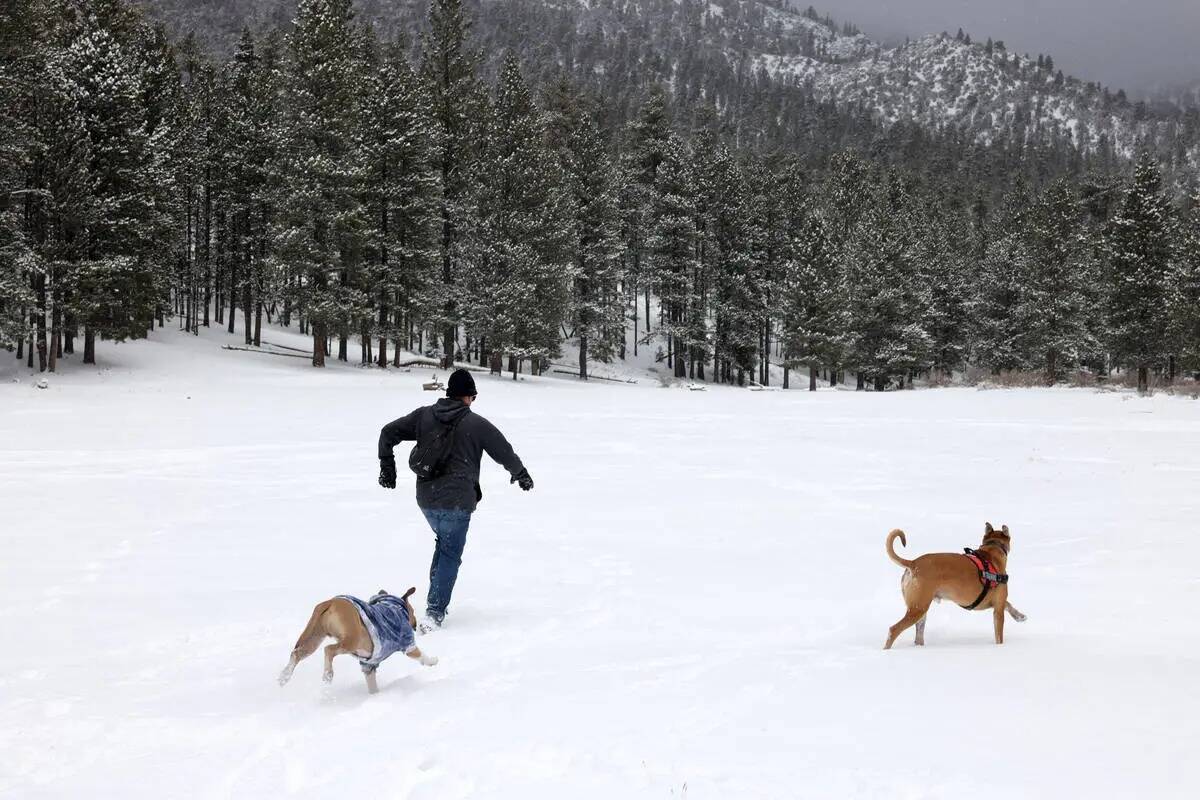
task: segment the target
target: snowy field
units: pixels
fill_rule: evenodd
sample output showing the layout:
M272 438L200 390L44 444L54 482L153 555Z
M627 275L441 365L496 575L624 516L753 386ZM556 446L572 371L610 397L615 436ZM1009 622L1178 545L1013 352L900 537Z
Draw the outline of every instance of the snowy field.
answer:
M1195 796L1191 767L1200 744L1200 568L1194 559L1200 511L1200 401L1075 390L935 390L898 393L690 391L657 387L480 377L478 410L504 429L538 483L529 495L515 489L500 468L485 460L483 490L447 628L420 640L442 663L427 669L396 656L379 669L381 694L368 696L355 660L339 658L332 686L321 684L319 653L282 689L274 681L314 604L335 594L425 588L432 538L406 486L391 493L376 486L375 442L381 424L433 398L418 387L429 371L311 370L302 360L220 350L221 334L195 339L167 329L148 342L99 346L100 371L72 364L44 390L5 353L0 365L0 579L0 796L17 798L118 797L623 798L1161 798ZM890 528L907 530L910 555L977 545L985 520L1012 527L1011 598L1030 621L1007 624L1005 645L993 645L990 614L943 605L931 611L926 648L914 648L910 630L890 653L880 650L888 627L902 615L898 569L883 552Z

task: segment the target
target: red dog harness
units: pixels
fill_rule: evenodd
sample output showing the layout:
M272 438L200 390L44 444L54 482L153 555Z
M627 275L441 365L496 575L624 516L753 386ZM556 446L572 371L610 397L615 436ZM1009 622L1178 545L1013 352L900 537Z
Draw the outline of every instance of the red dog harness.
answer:
M1009 576L1004 573L1000 573L995 570L990 560L980 552L969 548L964 548L964 554L976 566L982 586L980 594L972 604L962 607L968 610L972 610L979 606L991 589L999 585L1008 583Z

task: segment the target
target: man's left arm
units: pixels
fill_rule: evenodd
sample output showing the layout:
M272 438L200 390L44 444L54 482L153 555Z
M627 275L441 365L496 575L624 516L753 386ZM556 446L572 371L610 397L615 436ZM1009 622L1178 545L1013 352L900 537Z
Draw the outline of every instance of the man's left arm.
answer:
M484 434L481 438L481 443L485 451L492 459L503 466L512 476L511 482L517 482L523 490L528 491L533 488L533 481L524 465L502 433L491 423L485 421Z

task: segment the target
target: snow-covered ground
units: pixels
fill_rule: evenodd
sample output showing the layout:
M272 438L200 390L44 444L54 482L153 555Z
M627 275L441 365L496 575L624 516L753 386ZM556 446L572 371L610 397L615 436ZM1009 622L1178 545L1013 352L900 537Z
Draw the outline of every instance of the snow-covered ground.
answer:
M99 346L100 370L71 366L42 390L3 353L0 370L0 794L7 797L748 798L1019 798L1195 796L1191 767L1200 744L1200 570L1194 560L1200 499L1200 401L1073 390L935 390L897 393L686 391L644 381L635 386L479 376L479 410L507 432L538 484L524 495L490 462L447 627L421 641L442 663L428 670L397 656L380 668L381 694L369 697L354 659L340 658L332 686L322 685L318 656L302 664L284 689L274 681L314 604L335 594L424 587L432 539L406 488L387 493L376 485L375 437L381 424L433 398L418 387L429 371L385 372L338 365L316 372L299 360L219 349L220 333L196 339L168 330L143 343ZM881 651L887 628L902 615L898 570L883 553L887 530L904 527L912 554L977 544L986 519L1012 527L1011 597L1030 621L1008 624L1006 645L992 645L989 614L935 606L923 649L907 633L892 652Z

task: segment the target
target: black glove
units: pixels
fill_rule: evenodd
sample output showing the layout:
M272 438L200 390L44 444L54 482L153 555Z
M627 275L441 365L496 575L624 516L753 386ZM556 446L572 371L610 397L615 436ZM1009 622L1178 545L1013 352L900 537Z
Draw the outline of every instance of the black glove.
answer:
M534 485L533 479L532 479L527 470L521 470L523 471L511 479L510 483L516 482L524 492L532 489Z
M379 486L389 489L395 489L397 480L396 467L394 458L380 459L380 474L378 480Z

